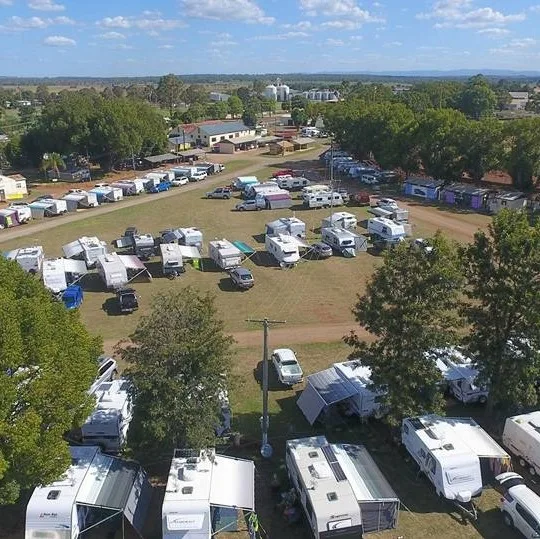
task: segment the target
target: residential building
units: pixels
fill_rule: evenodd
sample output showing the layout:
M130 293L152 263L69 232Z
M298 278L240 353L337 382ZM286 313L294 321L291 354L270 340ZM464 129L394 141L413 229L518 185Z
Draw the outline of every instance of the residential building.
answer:
M526 107L529 100L529 92L509 92L511 99L510 103L505 107L509 110L515 110L513 111L521 110L525 110Z
M217 143L226 140L249 137L255 137L255 129L247 126L241 121L236 121L212 121L181 125L169 134L169 139L174 139L175 143L196 146L211 147Z
M28 194L26 179L21 175L8 176L0 175L0 201L5 201L21 199Z

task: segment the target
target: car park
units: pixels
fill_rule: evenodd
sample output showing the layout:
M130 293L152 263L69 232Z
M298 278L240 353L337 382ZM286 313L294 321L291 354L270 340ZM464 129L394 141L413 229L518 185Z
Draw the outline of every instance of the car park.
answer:
M309 254L311 258L323 259L331 257L333 255L333 251L330 246L323 242L318 242L310 246Z
M253 276L251 272L245 268L241 267L233 268L229 273L232 283L236 286L241 289L248 289L254 287L254 280Z
M265 208L265 204L264 200L254 199L246 200L236 205L235 208L238 211L257 211L261 210Z
M303 381L303 373L295 354L291 349L283 348L281 349L275 349L272 353L271 358L279 380L282 384L291 386Z

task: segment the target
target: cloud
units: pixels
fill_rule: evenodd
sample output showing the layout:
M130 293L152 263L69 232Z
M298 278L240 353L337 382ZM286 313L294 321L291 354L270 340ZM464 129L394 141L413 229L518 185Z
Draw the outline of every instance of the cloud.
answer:
M368 11L360 8L357 4L355 0L300 0L300 8L309 16L314 16L321 15L329 17L341 17L347 20L355 20L362 23L385 22L383 19L372 14Z
M43 11L52 11L50 12L59 11L65 11L65 6L61 4L55 3L54 0L30 0L28 4L29 8L34 10Z
M248 37L248 41L270 41L277 40L277 41L293 39L298 38L304 38L309 37L309 34L302 32L288 32L286 33L280 34L260 35L249 38Z
M253 0L180 0L186 15L193 17L223 21L230 20L240 21L249 23L272 24L275 19L266 15L262 8L257 5Z
M63 16L52 18L48 18L36 17L36 16L25 18L18 16L11 16L6 22L6 24L0 26L3 31L17 32L32 29L40 29L55 25L72 25L76 22L67 17Z
M477 31L477 33L482 35L486 35L489 37L499 37L504 36L509 34L511 32L507 29L494 27L496 28L484 28Z
M398 41L392 41L394 42L389 42L384 44L385 47L400 47L404 44L402 42Z
M126 39L125 35L119 32L114 31L110 31L99 35L98 37L102 39L111 40L119 40Z
M482 28L498 26L504 26L510 23L523 21L526 17L524 13L510 14L506 15L490 7L486 7L474 9L473 0L438 0L432 6L431 11L417 14L416 18L422 20L435 20L435 28L457 28L461 29L476 28Z
M13 4L13 0L0 0L0 6L9 6Z
M529 10L534 13L540 13L540 4L538 4L529 7Z
M126 17L122 16L106 17L96 23L96 24L105 28L113 28L128 29L133 28L147 31L155 34L159 31L169 31L179 28L183 28L187 26L185 22L180 20L162 18L158 12L148 12L140 16L132 16Z
M70 38L62 36L54 35L56 36L50 36L44 39L43 43L48 46L57 47L76 46L76 41Z
M518 54L521 56L531 54L526 52L526 49L537 46L538 42L535 38L522 38L518 39L514 39L500 47L496 48L492 48L489 52L493 54L503 54L507 55Z
M210 42L210 46L216 48L218 48L232 46L238 45L239 44L231 39L220 39L222 40L218 40Z
M326 45L331 46L344 46L345 44L343 40L338 39L328 38L325 42Z
M511 41L508 45L509 47L521 49L532 47L536 45L537 44L537 40L533 38L522 38L520 39L515 39Z
M360 22L347 20L332 20L334 21L323 22L320 26L325 29L329 28L330 29L337 29L341 30L350 31L359 29L362 25Z
M159 46L159 49L163 49L167 50L175 48L174 47L174 46L170 44L167 44Z
M282 24L281 27L285 29L298 30L303 31L312 29L313 27L312 23L309 21L298 21L300 22L289 24Z

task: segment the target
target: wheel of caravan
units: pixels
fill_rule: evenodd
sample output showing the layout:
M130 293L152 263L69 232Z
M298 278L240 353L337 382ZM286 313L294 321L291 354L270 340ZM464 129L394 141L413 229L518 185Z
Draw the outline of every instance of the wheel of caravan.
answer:
M536 471L534 467L532 465L529 469L529 472L531 476L535 476L536 475Z
M512 518L507 512L503 512L503 521L507 527L512 528L514 527L514 523Z
M519 462L518 460L520 466L524 468L528 465L527 464L526 462L523 458L519 458Z

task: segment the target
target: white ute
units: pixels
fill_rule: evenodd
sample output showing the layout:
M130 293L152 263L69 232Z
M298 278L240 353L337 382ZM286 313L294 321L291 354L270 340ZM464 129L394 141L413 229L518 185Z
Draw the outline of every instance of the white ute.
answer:
M272 352L272 361L276 371L280 383L291 386L303 381L303 373L295 354L291 349L277 349Z

